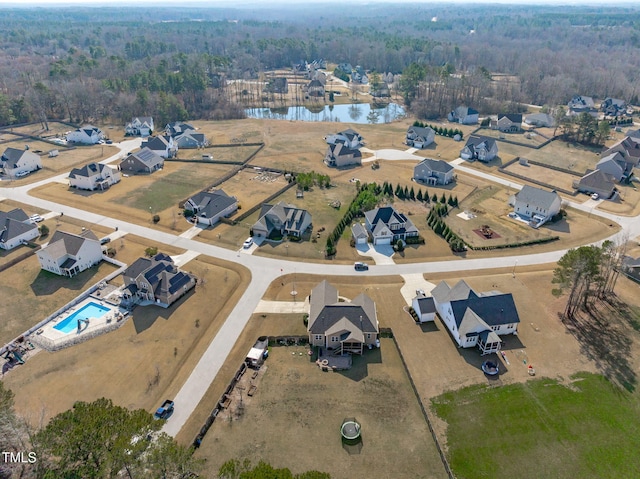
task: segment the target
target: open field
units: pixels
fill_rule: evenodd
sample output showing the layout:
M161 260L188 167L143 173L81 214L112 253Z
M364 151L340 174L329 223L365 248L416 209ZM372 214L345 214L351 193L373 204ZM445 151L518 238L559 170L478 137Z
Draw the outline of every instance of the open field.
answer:
M304 347L272 347L254 397L244 399L244 411L240 418L214 422L196 455L207 459L205 475L212 477L226 459L237 457L268 461L276 467L289 467L294 473L313 469L328 472L334 477L384 477L413 478L418 477L445 478L445 473L392 339L383 339L380 350L366 351L363 357L355 357L353 367L346 372L324 373L308 358ZM345 417L356 417L362 425L363 447L358 455L350 455L343 449L340 438L340 427Z
M573 182L578 181L580 177L534 164L522 165L518 161L507 166L504 170L510 173L517 174L529 179L539 181L556 188L561 188L569 192L573 191ZM522 182L522 179L515 179L514 181Z
M255 152L258 147L254 146L251 147L239 145L234 147L213 147L193 149L182 148L178 150L177 158L189 160L202 160L202 154L210 154L214 161L230 161L241 162L245 160L253 153Z
M538 150L504 142L498 142L499 154L503 164L515 157L519 157L567 169L582 174L589 168L593 169L599 160L599 155L601 148L584 147L583 145L568 143L561 140L554 140ZM492 161L491 166L500 166L497 161Z
M452 468L457 478L466 479L489 477L517 477L522 479L548 477L563 479L582 477L610 479L635 477L640 467L637 450L640 445L640 434L635 426L640 419L640 405L637 396L619 390L600 375L584 374L572 375L570 384L544 379L495 388L484 386L467 388L459 391L447 393L433 400L434 408L448 423L447 435Z
M280 174L256 171L250 168L247 168L242 170L237 174L217 187L224 190L227 194L236 197L240 206L245 209L261 204L263 200L287 185L288 181ZM242 213L241 209L238 214Z
M1 133L6 133L13 132L25 135L36 136L44 138L52 138L64 136L66 133L75 129L69 125L55 121L50 121L48 124L48 130L44 130L42 123L36 122L27 125L14 127L14 126L4 128Z
M504 133L500 131L489 128L482 128L475 133L476 135L516 142L534 148L540 145L549 139L551 135L547 137L543 136L535 131L524 131L520 133ZM499 147L501 150L501 145L506 142L500 142Z
M182 218L178 203L199 191L229 170L229 166L206 163L198 164L196 169L191 163L177 163L166 162L164 168L150 175L134 175L123 178L121 182L104 191L87 191L74 189L65 184L57 183L48 184L31 191L36 196L72 206L77 206L79 201L82 201L82 207L88 211L103 214L126 221L134 221L151 226L151 218L155 213L161 217L160 222L152 227L178 233L189 228L190 224Z
M249 280L249 272L241 267L210 258L198 258L185 265L184 269L193 273L201 280L196 288L168 309L152 306L136 308L127 323L118 330L54 353L40 352L6 375L2 381L16 393L16 407L19 413L36 421L43 412L45 420L71 407L75 401L91 401L101 397L112 398L116 404L130 408L142 408L153 411L164 398L174 396L182 385L239 298ZM130 249L128 243L124 250Z

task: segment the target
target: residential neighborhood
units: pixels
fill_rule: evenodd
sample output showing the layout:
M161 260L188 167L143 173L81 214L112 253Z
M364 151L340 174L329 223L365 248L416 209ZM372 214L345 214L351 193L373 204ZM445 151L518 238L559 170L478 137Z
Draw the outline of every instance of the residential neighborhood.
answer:
M640 16L637 6L394 5L292 5L227 9L187 5L159 7L107 6L98 10L65 6L0 7L0 67L6 80L0 89L0 325L0 406L5 454L0 460L0 477L177 477L398 478L546 477L631 478L640 468L638 364L640 356L640 179L640 106L633 27Z

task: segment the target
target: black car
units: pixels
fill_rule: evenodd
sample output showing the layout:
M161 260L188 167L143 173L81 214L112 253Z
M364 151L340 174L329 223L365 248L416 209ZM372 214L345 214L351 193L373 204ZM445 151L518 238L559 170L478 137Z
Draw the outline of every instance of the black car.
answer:
M367 263L361 262L357 262L353 264L356 271L365 271L369 269L369 267Z

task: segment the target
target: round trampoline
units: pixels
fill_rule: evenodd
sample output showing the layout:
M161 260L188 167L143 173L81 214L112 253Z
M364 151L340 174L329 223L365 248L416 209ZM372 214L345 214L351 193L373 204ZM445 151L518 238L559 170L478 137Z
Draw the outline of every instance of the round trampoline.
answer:
M488 375L493 376L499 374L499 368L498 364L491 361L485 361L482 365L481 367L483 372Z
M361 429L361 425L357 422L355 418L349 418L344 420L341 429L341 434L343 438L350 441L358 439L360 437Z

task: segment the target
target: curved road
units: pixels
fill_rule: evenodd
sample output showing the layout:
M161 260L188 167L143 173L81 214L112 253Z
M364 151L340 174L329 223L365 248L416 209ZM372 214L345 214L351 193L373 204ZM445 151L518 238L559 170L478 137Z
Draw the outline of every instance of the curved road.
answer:
M115 219L104 215L87 212L78 207L73 207L34 197L29 194L30 190L38 186L55 181L63 181L69 174L62 174L33 184L10 188L2 188L3 196L27 204L114 229L118 227L120 232L133 234L197 253L215 257L242 265L251 271L251 280L246 290L174 399L176 405L175 412L162 430L173 436L177 434L197 406L220 369L269 285L279 276L294 272L318 275L354 275L353 265L329 265L253 256L135 224ZM395 275L433 273L486 269L490 268L522 266L556 262L567 250L552 251L554 252L507 256L498 258L462 259L408 264L372 265L368 271L356 273L361 276ZM622 231L608 239L622 239L626 233L631 238L640 234L640 217L621 217L598 211L593 211L593 205L585 205L569 201L568 206L601 216L621 224ZM522 185L459 165L460 159L452 162L458 170L518 189ZM108 163L118 160L124 152L137 148L142 140L136 139L116 145L121 151L101 163Z

